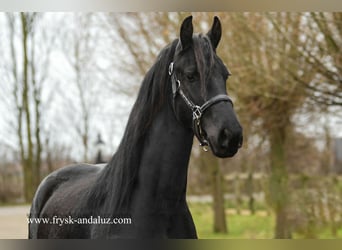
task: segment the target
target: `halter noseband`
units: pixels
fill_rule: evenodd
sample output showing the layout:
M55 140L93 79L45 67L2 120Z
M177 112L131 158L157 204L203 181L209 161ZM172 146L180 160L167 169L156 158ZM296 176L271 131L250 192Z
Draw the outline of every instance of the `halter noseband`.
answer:
M219 102L225 101L230 102L233 106L233 103L231 99L228 95L224 94L220 94L213 97L208 100L200 106L193 103L184 93L181 87L181 83L173 73L174 65L172 61L169 66L169 72L168 72L171 77L172 86L173 102L173 107L175 107L175 99L178 93L180 95L188 107L191 109L193 118L193 131L200 143L200 146L202 146L204 151L208 151L209 147L209 143L205 135L201 126L201 119L205 111L210 107Z

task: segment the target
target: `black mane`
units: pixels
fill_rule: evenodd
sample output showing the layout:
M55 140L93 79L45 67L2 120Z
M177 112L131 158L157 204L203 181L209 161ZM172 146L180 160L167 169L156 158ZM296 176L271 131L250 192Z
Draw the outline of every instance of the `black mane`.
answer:
M127 206L134 187L142 152L144 142L146 134L156 114L167 100L166 94L169 86L168 66L172 62L178 40L175 40L161 51L157 59L144 78L135 103L130 114L123 137L117 151L102 172L95 184L95 186L90 192L88 199L89 205L99 207L96 205L103 205L103 212L108 213L119 213L125 210L125 206Z

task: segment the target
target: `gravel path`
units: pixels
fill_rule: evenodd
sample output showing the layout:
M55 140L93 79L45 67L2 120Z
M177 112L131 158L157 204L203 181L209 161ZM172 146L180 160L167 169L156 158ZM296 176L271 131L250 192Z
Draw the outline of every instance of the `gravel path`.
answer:
M30 207L27 205L23 206L8 206L0 207L0 239L27 239L28 230L26 229L28 228L27 221L27 215L29 212Z

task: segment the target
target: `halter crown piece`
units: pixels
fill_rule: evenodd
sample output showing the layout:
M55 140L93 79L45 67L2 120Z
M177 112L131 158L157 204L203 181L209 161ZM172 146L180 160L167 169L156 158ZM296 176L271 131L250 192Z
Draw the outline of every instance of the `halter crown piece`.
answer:
M186 104L192 111L193 126L193 130L203 149L206 153L209 149L209 143L203 130L201 126L201 119L205 111L210 107L214 105L219 102L225 101L230 102L233 106L233 103L231 99L228 95L224 94L220 94L215 96L211 98L205 102L200 106L195 104L186 96L181 87L181 82L177 78L174 72L174 62L171 62L169 66L168 72L171 77L172 86L173 102L173 107L175 111L175 99L179 93Z

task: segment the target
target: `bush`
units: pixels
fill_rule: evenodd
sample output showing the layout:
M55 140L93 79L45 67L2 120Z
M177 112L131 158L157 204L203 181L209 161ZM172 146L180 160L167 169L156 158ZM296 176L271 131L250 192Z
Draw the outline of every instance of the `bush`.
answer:
M334 237L338 237L338 231L342 229L342 191L339 178L335 176L329 177L312 177L303 179L302 186L293 193L291 211L291 218L294 232L306 238L317 238L321 235L323 231L329 230L331 235Z

